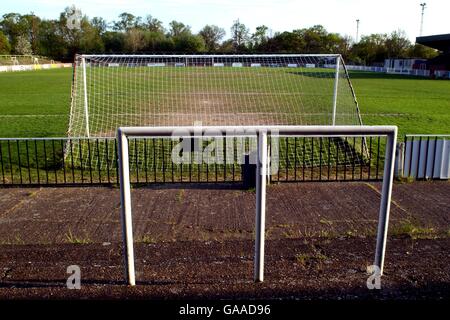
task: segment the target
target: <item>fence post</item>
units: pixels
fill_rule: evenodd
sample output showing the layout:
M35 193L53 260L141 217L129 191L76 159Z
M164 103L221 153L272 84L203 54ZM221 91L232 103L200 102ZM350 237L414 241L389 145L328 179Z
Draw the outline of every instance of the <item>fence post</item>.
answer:
M264 251L265 229L265 212L266 206L267 160L267 132L263 131L259 131L257 137L258 141L257 154L256 187L256 222L255 226L256 230L255 249L254 276L254 282L262 282L264 279Z
M248 154L246 154L242 157L244 158L244 162L241 166L241 177L243 185L243 189L248 190L256 187L256 183L257 165L253 162L252 164L252 160L255 156L251 153Z
M134 286L135 282L134 250L133 245L132 215L131 210L131 196L129 170L129 157L127 136L119 128L117 136L119 153L120 154L119 161L119 171L121 195L121 213L122 231L124 246L125 271L127 279L129 285Z
M395 156L397 135L397 128L395 128L394 132L387 134L387 140L384 170L381 201L379 215L379 220L377 234L377 240L374 265L379 267L381 276L383 273L386 246L391 200L394 171Z
M404 142L400 142L396 144L395 159L395 163L394 174L395 178L401 178L405 175L403 175L404 167L404 158L405 144Z

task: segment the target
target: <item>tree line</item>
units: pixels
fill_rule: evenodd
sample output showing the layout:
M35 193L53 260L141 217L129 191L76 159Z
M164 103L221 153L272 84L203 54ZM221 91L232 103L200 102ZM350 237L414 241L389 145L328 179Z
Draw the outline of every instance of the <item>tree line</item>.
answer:
M125 12L119 15L117 20L109 22L101 17L89 18L74 7L68 7L60 14L59 19L42 19L32 13L23 15L16 13L5 13L0 20L0 54L32 54L46 56L56 60L71 61L76 53L133 53L250 53L341 53L348 62L361 65L371 65L387 58L430 58L437 55L436 50L417 44L412 44L403 31L395 31L390 34L374 34L363 36L358 43L354 43L350 37L329 32L321 25L290 31L272 33L268 26L260 25L253 32L243 23L238 20L234 21L230 28L230 38L226 39L225 29L215 25L206 25L198 33L194 33L190 26L178 21L171 21L167 27L158 19L150 15L142 17Z

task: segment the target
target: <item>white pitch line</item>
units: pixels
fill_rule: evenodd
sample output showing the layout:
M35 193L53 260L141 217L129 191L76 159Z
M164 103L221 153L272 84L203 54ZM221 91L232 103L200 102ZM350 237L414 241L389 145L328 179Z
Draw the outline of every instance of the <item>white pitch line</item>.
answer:
M44 118L51 117L66 117L70 116L67 114L56 114L42 115L24 114L17 115L3 114L5 115L0 114L0 117L5 118L15 118L30 117L28 118L37 117L46 117Z

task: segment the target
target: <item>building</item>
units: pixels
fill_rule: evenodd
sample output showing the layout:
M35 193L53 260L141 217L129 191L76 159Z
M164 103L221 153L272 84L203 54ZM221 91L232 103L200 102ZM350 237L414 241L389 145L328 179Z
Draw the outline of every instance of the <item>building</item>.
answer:
M426 59L386 59L384 64L384 68L388 70L392 70L399 73L414 70L418 70L416 69L422 70L426 69Z
M427 61L427 67L435 77L450 78L450 34L441 34L443 35L438 35L419 37L416 38L416 43L433 48L440 51L442 53L435 58L431 59Z

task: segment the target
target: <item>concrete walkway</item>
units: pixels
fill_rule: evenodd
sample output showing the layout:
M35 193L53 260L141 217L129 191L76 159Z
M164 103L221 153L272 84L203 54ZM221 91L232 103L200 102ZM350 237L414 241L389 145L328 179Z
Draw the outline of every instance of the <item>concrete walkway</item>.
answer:
M0 244L100 243L121 241L119 189L91 187L87 188L0 188ZM255 193L222 186L167 185L133 190L133 209L135 240L147 243L181 240L212 240L251 239L253 234L255 205ZM266 227L268 239L353 236L374 236L377 224L380 196L380 184L358 183L303 183L273 185L268 188L267 203L267 223ZM395 184L391 214L390 233L414 232L430 237L448 236L450 231L450 182L420 182L411 184Z

